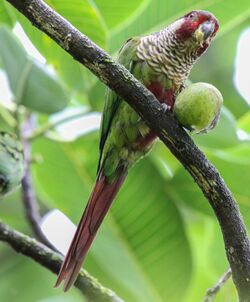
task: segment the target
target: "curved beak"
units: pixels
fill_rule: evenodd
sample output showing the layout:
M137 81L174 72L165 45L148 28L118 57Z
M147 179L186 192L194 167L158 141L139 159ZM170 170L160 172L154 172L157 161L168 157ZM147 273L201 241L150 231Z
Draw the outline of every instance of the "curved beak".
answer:
M202 23L200 27L200 29L203 33L203 39L206 40L213 34L215 29L215 25L214 23L210 21L205 21L207 22Z
M215 34L216 30L216 28L215 23L209 20L208 20L204 22L203 22L195 32L195 37L198 42L201 43L205 42L206 40Z

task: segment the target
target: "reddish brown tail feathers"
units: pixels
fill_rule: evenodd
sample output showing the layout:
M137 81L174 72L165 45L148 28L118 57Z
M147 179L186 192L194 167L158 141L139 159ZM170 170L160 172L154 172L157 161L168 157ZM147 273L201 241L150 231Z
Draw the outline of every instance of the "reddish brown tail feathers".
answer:
M55 287L59 286L64 279L64 291L67 291L74 283L78 275L85 257L98 230L115 196L125 179L126 174L123 174L116 179L110 184L107 181L105 176L100 173L82 217L80 221L75 234L63 263L61 267Z

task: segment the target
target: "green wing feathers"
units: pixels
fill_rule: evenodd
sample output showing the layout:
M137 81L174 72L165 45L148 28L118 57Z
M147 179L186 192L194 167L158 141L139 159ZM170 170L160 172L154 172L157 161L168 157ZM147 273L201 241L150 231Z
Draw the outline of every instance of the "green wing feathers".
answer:
M105 101L102 119L100 131L100 142L99 146L100 154L98 166L98 172L103 158L103 151L104 147L109 131L113 118L122 100L117 94L108 88L107 88ZM128 40L120 50L118 56L117 61L124 66L133 74L133 70L136 62L138 60L136 54L136 47L140 38L133 38Z

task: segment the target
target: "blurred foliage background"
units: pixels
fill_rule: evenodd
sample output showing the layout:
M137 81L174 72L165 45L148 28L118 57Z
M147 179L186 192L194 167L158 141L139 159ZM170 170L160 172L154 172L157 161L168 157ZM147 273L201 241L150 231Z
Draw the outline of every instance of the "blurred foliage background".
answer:
M207 288L213 285L228 267L219 226L207 202L191 178L177 161L161 143L157 143L150 155L133 169L117 198L85 262L85 268L103 284L113 290L127 302L192 302L201 301ZM0 128L12 131L16 123L15 116L16 104L24 112L31 112L37 119L37 129L61 121L60 126L52 128L43 135L38 135L32 142L33 154L41 160L31 166L41 210L43 214L52 209L59 209L75 223L79 220L81 211L85 205L95 177L98 155L98 128L104 100L105 88L94 76L62 50L49 38L36 29L4 0L0 0ZM249 99L244 99L238 92L234 83L235 62L239 37L250 24L250 0L203 0L129 0L125 1L113 0L47 0L46 2L81 31L114 56L126 39L132 36L147 34L162 28L178 17L193 9L203 9L211 11L219 19L221 27L218 36L206 54L196 65L190 78L193 82L201 81L212 83L222 92L225 101L220 123L212 133L193 138L219 170L238 201L247 226L250 227L250 126ZM0 249L0 301L35 302L84 301L77 290L73 289L66 295L60 290L53 289L55 276L30 260L16 254L2 243ZM19 191L0 201L0 219L27 233L32 234L25 219ZM237 302L236 292L230 280L217 296L216 302ZM51 232L62 242L68 225L62 223L58 230L52 227ZM38 55L24 37L22 29L42 56ZM7 81L11 93L7 96L3 88Z

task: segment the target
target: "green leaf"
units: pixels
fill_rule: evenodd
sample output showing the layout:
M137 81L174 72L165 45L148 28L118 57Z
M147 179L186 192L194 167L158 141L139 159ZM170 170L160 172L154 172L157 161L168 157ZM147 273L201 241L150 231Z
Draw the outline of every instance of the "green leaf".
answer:
M48 114L60 111L61 110L66 107L67 103L69 102L69 98L60 82L53 73L52 75L46 67L38 62L33 62L27 82L24 89L21 103L25 106L31 109L41 112L48 113Z
M66 105L68 101L68 97L56 76L49 72L48 68L38 62L33 61L26 53L23 47L14 35L7 28L3 27L0 30L0 39L2 46L0 49L0 57L1 59L7 74L11 89L15 96L15 101L19 104L21 104L33 110L45 113L53 113L62 110Z
M245 206L244 212L248 214L250 206L250 188L248 184L250 177L250 162L249 158L250 150L250 143L243 143L231 148L220 150L214 150L207 154L211 161L219 171L228 186L241 206ZM191 208L208 215L213 215L212 209L199 188L187 172L186 173L181 167L175 174L169 184L170 193L172 198L178 203Z
M246 113L243 117L242 115L242 118L238 120L238 127L243 130L247 132L249 135L250 133L250 112Z
M86 107L80 106L82 107L76 107L68 108L62 112L56 114L50 117L50 121L47 125L54 125L53 130L49 132L46 130L46 136L55 140L63 141L67 142L68 141L73 141L82 136L94 131L99 130L101 118L101 114L94 112L88 113ZM42 126L41 130L42 129L47 126Z
M112 215L119 226L123 237L130 247L134 254L136 261L140 263L140 268L144 274L144 279L150 281L153 292L157 293L159 298L155 295L152 301L180 301L184 296L185 288L187 287L191 266L189 248L185 233L182 219L176 206L172 201L165 186L165 181L160 175L148 158L139 163L130 173L122 191L119 194L117 201L112 209ZM183 293L178 292L177 288L183 288ZM165 273L170 271L171 274ZM146 301L142 299L139 301Z
M0 23L7 24L13 26L16 18L15 17L15 13L13 12L13 8L10 4L3 0L1 0L0 3Z
M220 158L222 158L227 161L241 164L245 164L250 165L250 143L244 142L246 143L241 143L241 144L235 147L225 150L218 150L213 153Z
M129 37L140 35L158 30L166 26L176 19L194 9L204 9L212 12L219 19L221 36L225 33L239 24L244 22L250 14L249 1L245 0L241 1L239 5L235 5L235 0L230 0L214 1L206 0L202 2L198 0L180 1L150 0L144 7L144 11L138 11L137 15L130 23L126 24L113 33L110 43L112 51L116 51Z
M196 143L200 145L201 146L213 149L218 149L231 147L240 143L240 141L237 134L237 128L236 121L234 117L230 111L223 107L222 111L218 125L210 132L206 134L194 135L192 137Z
M25 31L33 43L50 64L54 66L58 73L66 82L69 85L75 89L82 92L86 91L96 80L94 76L85 68L77 62L63 50L52 40L47 36L38 30L34 28L26 18L21 15L19 20ZM71 1L63 0L49 0L51 1L46 1L49 5L70 22L78 29L101 47L106 48L107 42L107 33L101 17L95 6L90 0L75 0Z
M197 215L194 213L187 217L189 221L187 231L189 238L192 243L192 253L194 256L194 263L193 276L185 302L202 301L208 288L214 286L228 268L228 262L226 258L222 236L216 219L202 215ZM216 295L216 302L233 302L237 301L237 294L236 290L231 277L231 279L227 281Z
M152 161L156 166L158 170L161 174L166 180L170 180L179 169L181 166L180 162L179 162L164 144L158 139L150 154L150 158Z
M194 6L194 2L195 3L199 2L199 0L186 1L180 1L176 2L172 1L156 0L150 0L145 3L142 11L138 11L130 23L125 24L112 33L110 41L110 46L112 51L115 51L120 48L127 39L134 36L141 35L146 33L150 33L156 29L159 29L165 26L176 18L184 14L184 12L191 10ZM164 21L164 25L160 24Z
M61 297L61 293L53 288L56 278L56 276L46 269L28 258L16 253L9 247L1 246L0 253L1 266L0 269L0 301L16 301L20 302L39 301L51 297ZM73 288L66 296L71 297L71 301L77 302L84 301L78 290ZM65 301L63 299L59 301Z
M213 215L212 210L208 202L203 195L201 191L197 185L193 180L189 174L181 167L176 172L173 178L169 181L167 185L169 189L169 193L176 204L180 205L184 208L191 208L191 209L202 213L208 215Z
M27 55L24 49L21 44L13 34L10 30L5 27L0 27L0 41L1 45L0 52L1 60L7 74L11 90L15 94L17 93L20 77L28 61Z
M22 201L21 190L18 190L6 196L0 198L0 219L6 223L19 230L25 232L27 232L27 225L24 218L24 213L22 205Z
M34 176L36 181L39 185L38 189L41 197L49 202L52 207L57 207L71 217L77 216L76 208L81 209L84 200L88 199L89 188L88 184L90 183L89 176L85 178L84 173L77 169L71 161L72 150L69 144L63 144L55 143L51 141L43 139L40 139L35 142L33 149L35 154L41 154L43 158L43 163L39 165L34 166ZM83 151L82 156L85 156Z
M238 201L239 202L249 207L250 205L250 188L248 184L250 177L250 161L247 159L249 152L250 145L246 146L235 149L229 151L229 155L225 156L223 152L218 152L210 158L214 164L219 170L226 182L229 187ZM238 158L242 156L244 158ZM242 159L245 158L245 160Z
M132 17L136 14L138 14L138 10L140 10L147 4L148 0L131 0L123 1L111 0L107 1L99 0L94 0L94 2L98 8L100 13L103 17L106 24L109 30L111 30L118 26L120 26L125 22L129 22Z
M96 43L103 47L105 46L106 42L106 33L104 27L103 29L102 21L100 17L99 13L96 9L91 0L75 0L71 1L63 0L46 0L47 4L68 20L70 23L89 37Z
M191 270L191 257L182 219L176 206L169 197L168 192L165 188L165 181L148 158L139 164L130 172L124 187L118 195L115 203L96 240L86 261L85 267L104 284L114 290L127 301L153 301L165 301L170 297L172 302L179 301L183 297L189 281ZM34 147L34 152L40 152L45 160L43 164L34 166L34 173L39 196L53 206L58 208L74 220L78 220L86 202L95 177L97 158L97 136L95 132L69 144L60 144L41 139L36 141ZM177 290L182 287L182 291Z

